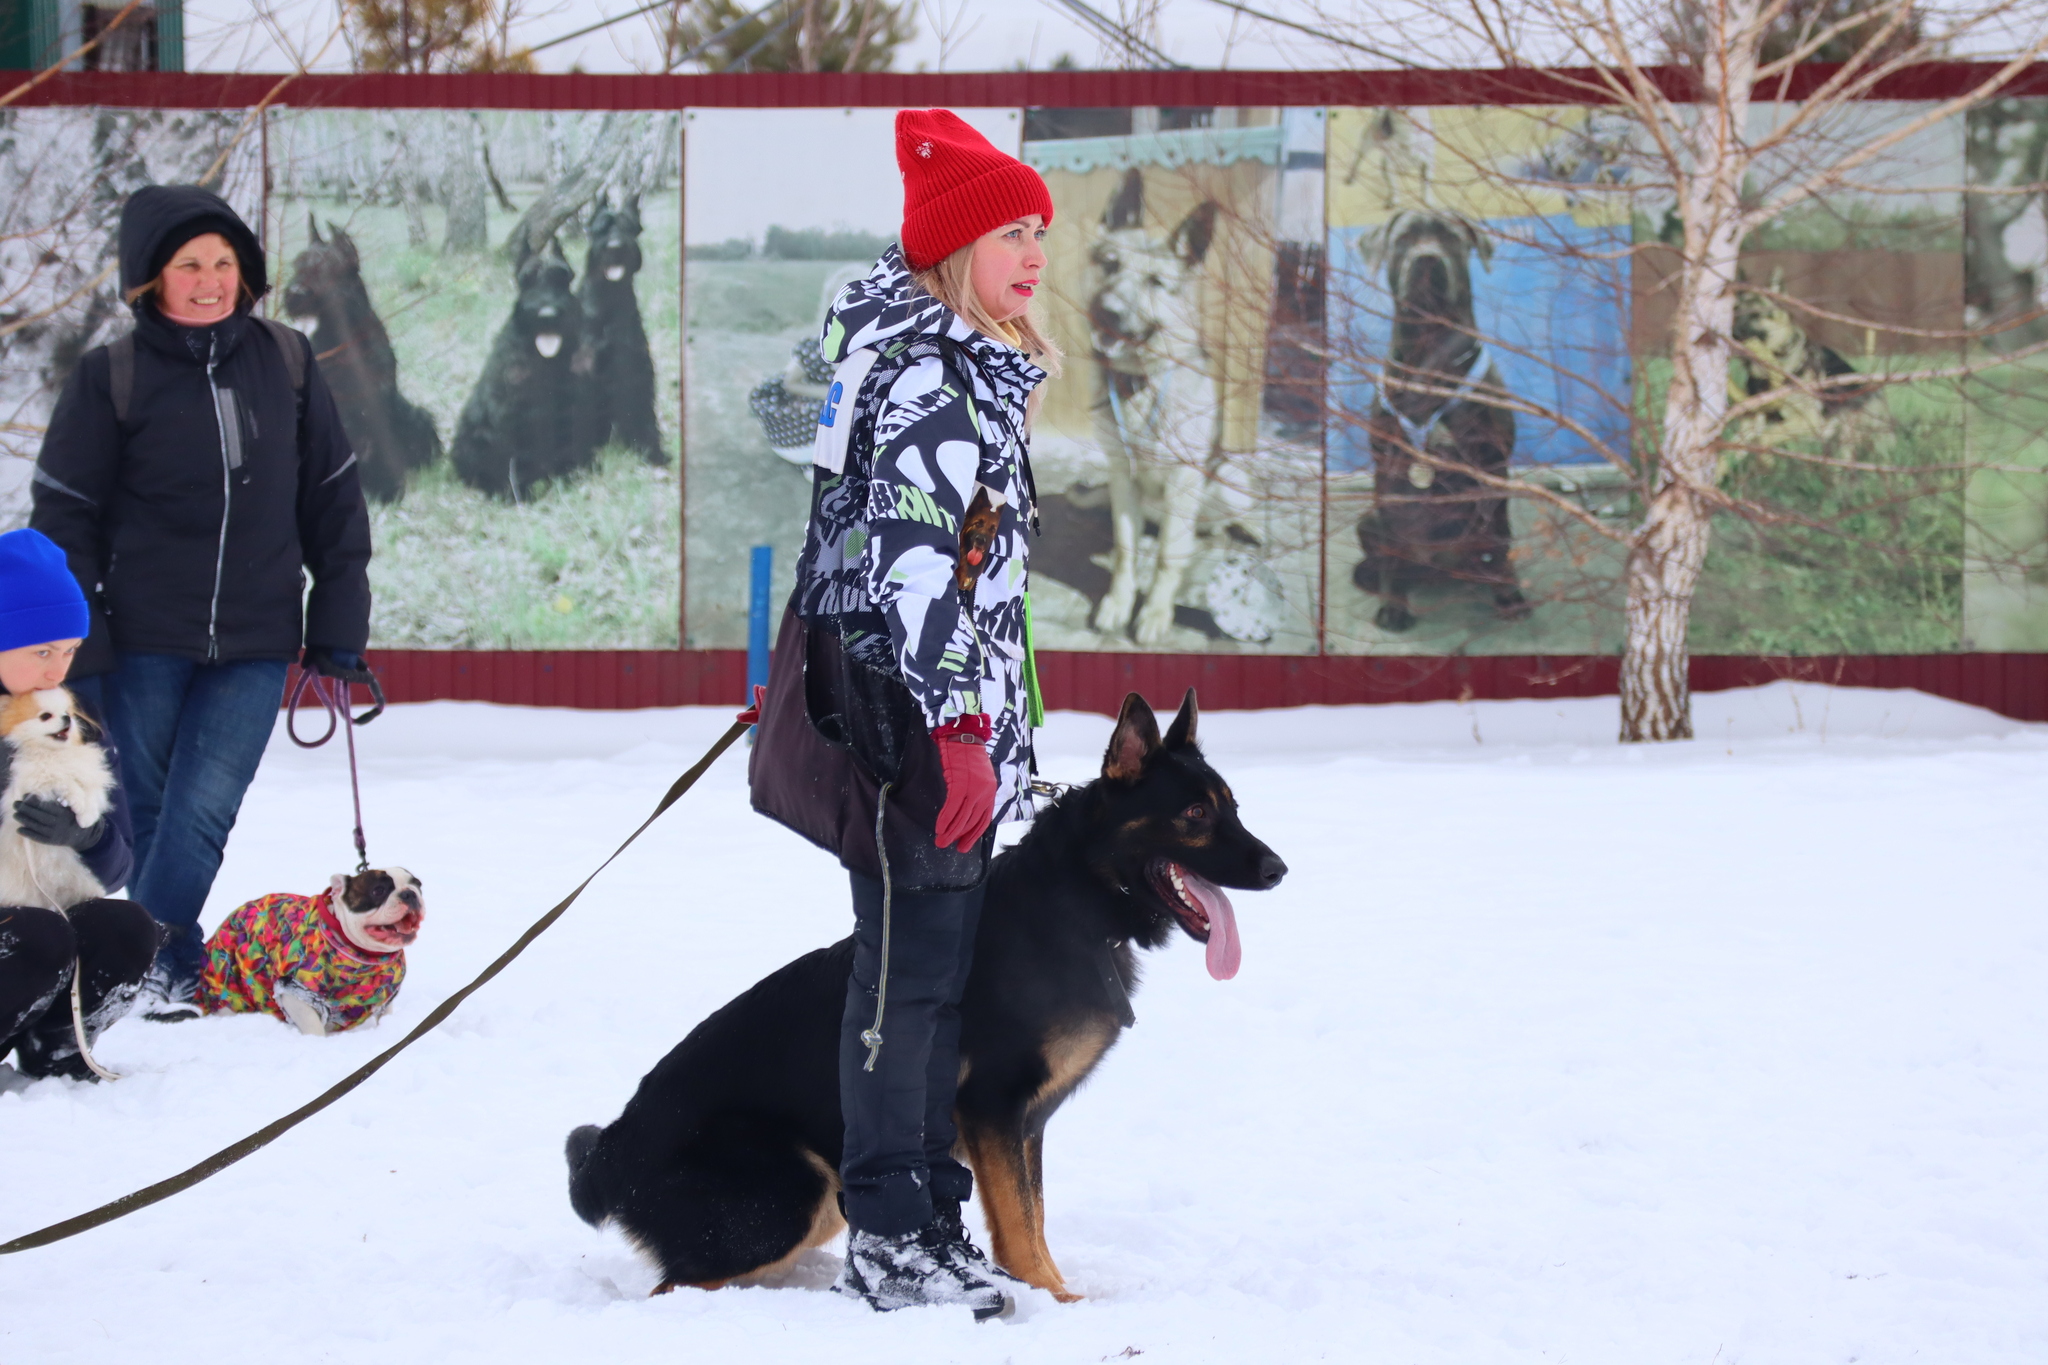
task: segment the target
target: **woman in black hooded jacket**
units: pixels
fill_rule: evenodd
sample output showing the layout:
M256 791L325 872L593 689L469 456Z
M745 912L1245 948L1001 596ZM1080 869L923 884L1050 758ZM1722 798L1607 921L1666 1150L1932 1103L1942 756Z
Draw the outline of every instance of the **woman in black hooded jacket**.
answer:
M290 662L299 658L328 676L362 681L369 612L370 525L358 474L339 416L305 336L250 314L268 288L264 251L248 227L220 197L195 186L150 186L134 193L122 210L119 245L122 286L137 320L132 336L86 352L66 384L48 427L34 477L32 526L60 545L92 608L91 631L74 667L85 704L100 711L119 745L136 828L132 894L168 928L144 1010L157 1018L185 1016L204 957L198 920L240 806L274 724Z

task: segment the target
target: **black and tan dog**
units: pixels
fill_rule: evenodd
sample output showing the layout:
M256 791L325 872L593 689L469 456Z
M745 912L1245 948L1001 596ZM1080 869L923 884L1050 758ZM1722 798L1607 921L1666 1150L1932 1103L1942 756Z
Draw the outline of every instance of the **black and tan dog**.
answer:
M1127 697L1098 779L1053 800L1022 839L993 862L962 1012L962 1079L955 1112L999 1264L1026 1282L1071 1299L1044 1241L1043 1152L1044 1125L1134 1020L1129 999L1139 981L1133 948L1158 948L1179 928L1206 946L1208 971L1220 980L1236 974L1240 951L1234 913L1222 887L1269 889L1285 876L1285 864L1240 823L1231 790L1196 747L1196 697L1191 689L1163 739L1143 698ZM614 1222L660 1266L666 1288L757 1281L832 1238L843 1225L836 1200L843 1133L837 1074L841 1019L853 954L851 938L785 965L708 1018L647 1075L619 1118L608 1127L581 1126L567 1140L571 1204L593 1226Z

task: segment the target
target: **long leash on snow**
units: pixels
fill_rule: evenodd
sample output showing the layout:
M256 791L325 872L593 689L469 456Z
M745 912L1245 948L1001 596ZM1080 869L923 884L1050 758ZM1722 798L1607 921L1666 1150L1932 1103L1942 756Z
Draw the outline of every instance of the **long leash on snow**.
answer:
M385 710L386 702L381 686L374 673L369 673L367 684L371 691L374 705L360 717L353 714L346 680L324 678L313 670L302 669L288 701L286 711L288 737L299 747L309 749L322 747L331 740L339 727L346 735L355 820L353 835L358 858L357 873L366 871L369 866L362 818L358 764L354 740L355 728L373 722ZM319 738L310 740L300 737L296 729L297 710L309 685L328 715L328 728Z
M569 894L533 924L509 948L466 985L447 998L401 1040L341 1080L313 1100L180 1173L74 1217L0 1244L0 1255L27 1251L61 1241L153 1205L197 1184L249 1156L350 1093L407 1048L445 1021L466 999L501 972L569 909L586 888L695 784L716 760L753 726L751 721L737 721L671 786L649 815L606 859Z

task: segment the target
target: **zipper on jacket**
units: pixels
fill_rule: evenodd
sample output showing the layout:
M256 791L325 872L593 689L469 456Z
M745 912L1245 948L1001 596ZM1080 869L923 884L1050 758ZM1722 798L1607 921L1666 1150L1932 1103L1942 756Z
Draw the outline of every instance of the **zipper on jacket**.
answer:
M215 381L219 335L217 331L210 336L206 374L220 438L220 449L223 472L223 507L217 551L215 578L209 616L207 662L217 662L219 657L217 630L218 610L224 574L225 547L228 534L232 484L232 462L219 389Z

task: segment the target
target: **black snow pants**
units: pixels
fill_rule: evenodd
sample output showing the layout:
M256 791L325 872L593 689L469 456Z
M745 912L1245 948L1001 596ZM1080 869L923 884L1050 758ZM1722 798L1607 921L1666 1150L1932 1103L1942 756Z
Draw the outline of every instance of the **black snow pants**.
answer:
M934 1219L934 1199L964 1202L972 1193L972 1173L951 1154L956 1136L953 1111L959 1076L960 1001L969 975L985 885L959 892L893 892L886 1006L881 1028L884 1041L872 1071L865 1070L869 1052L860 1035L874 1025L882 946L882 884L858 872L850 874L856 919L854 964L847 991L840 1046L840 1095L846 1130L841 1172L846 1216L855 1228L887 1237L919 1231Z
M80 1002L88 1043L128 1012L159 947L162 929L140 905L122 899L94 899L60 912L40 908L0 907L0 1060L16 1052L20 1073L34 1078L55 1075L92 1078L75 1039L70 994L74 962L82 967Z

